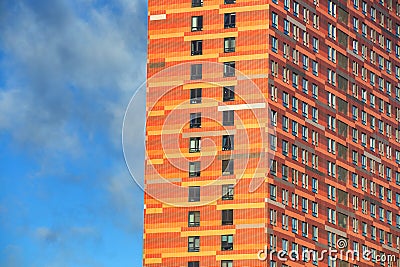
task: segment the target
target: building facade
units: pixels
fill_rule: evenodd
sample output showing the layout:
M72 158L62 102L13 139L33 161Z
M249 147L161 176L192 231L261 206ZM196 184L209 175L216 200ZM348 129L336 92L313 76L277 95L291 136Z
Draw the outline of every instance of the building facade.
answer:
M399 266L400 229L400 5L397 1L285 0L166 0L162 2L149 0L148 65L145 183L144 253L143 266L171 267L320 266ZM349 253L340 256L335 250ZM313 257L314 250L320 257Z

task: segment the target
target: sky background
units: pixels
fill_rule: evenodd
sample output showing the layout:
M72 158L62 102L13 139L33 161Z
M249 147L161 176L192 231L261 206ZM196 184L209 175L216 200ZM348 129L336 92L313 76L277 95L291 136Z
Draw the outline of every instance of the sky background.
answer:
M0 267L35 266L42 267L74 266L142 266L143 193L130 176L124 161L121 142L121 130L125 110L136 89L145 81L145 73L147 34L147 1L139 0L0 0ZM141 134L144 129L144 101L137 101L137 121L130 122L130 127L136 127ZM143 162L142 139L136 137L131 141L138 146L138 162ZM143 164L138 164L134 173L141 174Z

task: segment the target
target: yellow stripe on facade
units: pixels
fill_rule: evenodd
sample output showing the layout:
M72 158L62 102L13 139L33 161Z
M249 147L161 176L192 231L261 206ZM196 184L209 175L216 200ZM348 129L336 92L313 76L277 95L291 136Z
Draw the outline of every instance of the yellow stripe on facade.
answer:
M162 253L162 258L177 258L199 256L214 256L216 255L216 251L202 251L198 252L182 252L166 253Z
M148 160L147 163L147 165L156 165L163 164L164 162L164 160L162 159L151 159L153 160Z
M226 32L226 33L208 34L196 35L186 36L184 37L184 41L201 40L203 40L212 39L212 40L221 38L230 37L237 37L239 33L235 32Z
M219 54L205 54L203 55L199 55L195 57L191 56L172 57L165 58L165 62L169 62L184 61L203 60L217 58L219 57Z
M162 213L163 211L163 209L161 208L149 208L147 209L146 209L145 213L147 214L151 214Z
M150 35L149 38L151 39L162 39L171 38L184 37L184 33L182 32L179 32L175 33L162 34Z
M162 263L162 259L160 258L147 258L143 261L145 261L145 264L158 264Z
M155 233L167 233L180 232L181 230L181 228L176 228L176 227L174 228L155 228L151 229L147 228L146 227L145 232L149 234L152 233L152 234Z
M220 230L213 230L195 231L189 231L181 232L181 237L196 236L212 236L225 235L234 234L236 233L236 229L224 229Z
M161 116L165 114L165 111L163 110L153 110L155 111L150 111L148 115L149 116Z

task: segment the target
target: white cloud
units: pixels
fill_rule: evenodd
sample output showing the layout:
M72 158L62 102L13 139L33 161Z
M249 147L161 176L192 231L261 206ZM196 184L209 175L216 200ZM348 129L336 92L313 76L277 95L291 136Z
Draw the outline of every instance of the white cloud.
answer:
M76 136L80 130L89 135L100 129L112 134L111 139L120 138L110 126L119 125L114 121L121 122L121 112L114 112L116 106L125 107L133 91L145 77L145 59L146 27L141 19L146 17L145 10L139 10L138 6L143 5L144 1L115 1L110 4L98 7L96 2L86 2L85 11L74 9L73 1L37 1L33 4L18 2L6 17L7 23L0 28L1 43L6 55L0 66L11 75L0 95L0 131L8 131L18 142L28 146L38 146L52 150L56 149L72 152L79 150L80 143Z

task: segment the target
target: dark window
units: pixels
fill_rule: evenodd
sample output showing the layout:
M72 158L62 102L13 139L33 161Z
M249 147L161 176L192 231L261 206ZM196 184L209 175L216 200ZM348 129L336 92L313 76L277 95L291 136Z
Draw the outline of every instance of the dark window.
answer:
M192 137L190 138L189 147L189 152L191 153L200 152L200 144L201 138L199 137Z
M197 162L189 162L189 177L199 177L200 175L200 161L195 161Z
M233 162L234 164L233 160L222 160L222 174L225 175L231 175L234 173Z
M226 101L233 101L235 97L234 90L235 89L234 86L225 86L227 87L223 87L223 99L224 103Z
M200 88L196 88L198 89L191 89L190 92L190 103L193 104L201 103L202 97L202 89Z
M199 202L200 200L200 187L198 186L192 186L190 187L189 188L189 202Z
M235 37L229 37L224 39L224 52L226 53L235 52L236 41Z
M192 236L188 237L188 251L191 252L196 252L200 251L200 237L198 236Z
M192 262L188 262L188 267L199 267L200 265L199 266L199 261L190 261Z
M199 7L203 6L203 0L192 0L192 7Z
M231 260L225 260L221 261L221 267L233 267L233 261Z
M229 184L227 185L222 185L222 200L233 200L234 198L234 186L233 184Z
M228 13L224 14L224 28L235 28L236 26L236 13Z
M233 126L234 124L234 112L233 110L229 110L227 111L223 111L223 125L226 126Z
M224 69L223 71L224 77L234 77L235 75L235 62L225 62L224 65Z
M202 40L193 40L195 41L191 41L191 53L192 57L194 55L202 55Z
M195 64L191 65L191 80L203 79L202 78L202 64Z
M191 227L195 227L200 226L200 211L189 211L188 216L188 226Z
M222 210L222 225L233 225L233 209L228 209L230 210Z
M233 250L233 235L222 235L221 238L221 250Z
M190 116L190 128L200 128L201 126L201 113L191 113Z
M224 3L227 4L232 4L236 3L236 0L225 0Z
M191 31L202 31L203 27L203 16L193 16L192 19Z
M233 150L234 146L234 136L232 135L224 135L222 139L222 150L224 151Z

